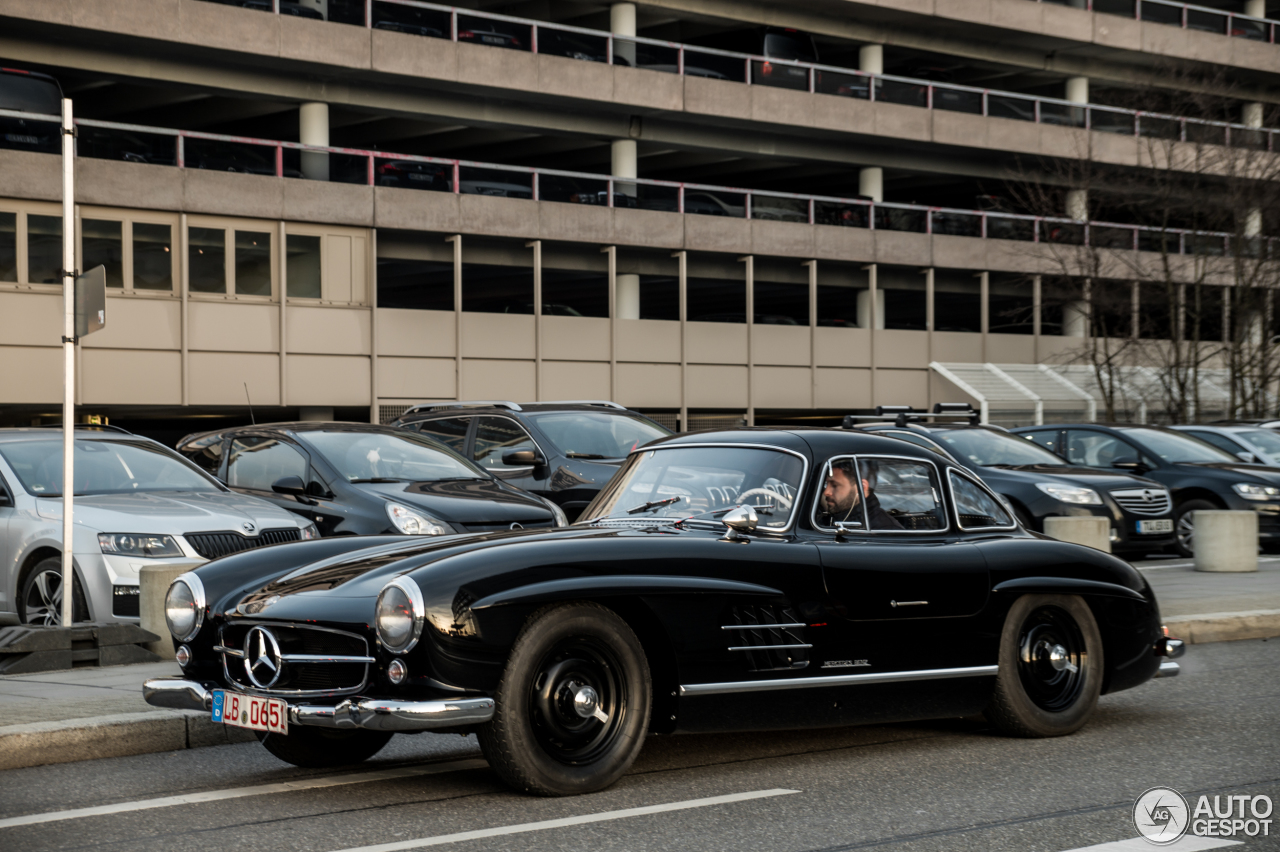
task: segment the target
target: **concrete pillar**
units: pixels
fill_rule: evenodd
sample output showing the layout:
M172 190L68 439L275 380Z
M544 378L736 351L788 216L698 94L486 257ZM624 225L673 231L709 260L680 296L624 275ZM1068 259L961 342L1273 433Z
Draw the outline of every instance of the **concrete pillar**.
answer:
M1200 510L1193 513L1193 544L1196 572L1256 572L1258 568L1258 514L1252 511Z
M1067 191L1066 200L1066 208L1065 213L1069 218L1081 221L1088 219L1088 191L1083 189L1076 189Z
M1109 553L1111 549L1110 522L1107 517L1089 515L1087 516L1069 516L1047 517L1044 522L1045 534L1058 540L1085 545Z
M1063 310L1063 336L1067 337L1084 338L1088 336L1088 302L1083 299L1064 303Z
M1266 17L1266 0L1246 0L1245 5L1244 13L1249 16L1261 18Z
M178 576L189 571L190 567L152 566L144 566L139 569L140 593L140 625L142 629L147 630L162 638L158 641L149 643L146 647L166 660L172 660L175 650L165 617L164 602L170 585Z
M858 328L873 328L883 330L885 326L885 294L883 290L876 289L876 308L874 312L874 319L871 304L871 292L868 288L857 292L857 306Z
M879 167L868 167L860 170L859 175L859 191L861 195L871 198L875 203L884 201L883 192L883 169Z
M303 144L325 146L330 145L329 126L329 104L312 102L301 104L299 116L299 141ZM306 179L329 181L329 153L302 151L301 156L301 169Z
M331 407L308 407L304 406L300 407L299 420L309 422L325 422L334 420L334 409Z
M619 319L640 319L640 275L627 273L616 275L617 296L616 307ZM615 140L612 144L612 173L615 177L626 178L638 177L637 144L635 139ZM637 193L637 185L615 182L615 192L634 197ZM613 7L616 14L618 6L631 6L632 26L634 26L634 7L630 4L618 4Z
M1246 210L1243 226L1243 235L1247 237L1256 237L1262 234L1263 217L1261 208L1255 207ZM1259 128L1263 127L1264 107L1263 103L1246 103L1243 108L1242 123L1249 127ZM1259 7L1258 15L1260 18L1265 10L1265 0L1256 0ZM1255 0L1250 0L1251 4Z
M1067 78L1065 86L1065 99L1073 103L1085 104L1089 103L1089 80L1087 77L1078 76Z
M869 44L860 48L859 55L859 69L867 73L883 74L883 45L877 44Z
M633 37L637 36L636 25L636 8L634 3L625 2L612 4L610 11L611 33L615 35ZM614 46L615 64L624 64L634 67L636 60L635 42L615 41Z

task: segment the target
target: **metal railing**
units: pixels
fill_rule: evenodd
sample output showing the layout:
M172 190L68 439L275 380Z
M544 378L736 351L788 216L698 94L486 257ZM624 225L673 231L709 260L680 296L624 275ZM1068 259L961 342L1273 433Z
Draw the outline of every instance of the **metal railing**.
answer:
M1275 43L1279 21L1202 6L1165 0L1035 0L1039 2L1050 3L1145 21L1270 43Z
M676 74L926 108L1142 137L1227 145L1280 151L1277 131L1235 123L1213 121L1049 98L893 75L875 74L841 67L774 58L644 38L616 36L607 32L412 0L365 0L335 22L462 42ZM206 0L285 14L304 12L306 8L288 0ZM1072 0L1102 10L1120 2L1185 7L1165 0ZM1266 41L1272 40L1274 28L1268 28Z
M77 118L77 156L194 169L237 172L282 178L312 178L341 183L580 204L608 208L623 208L929 234L1186 254L1224 256L1232 253L1232 234L1016 214L995 209L968 210L833 196L801 194L685 182L632 178L331 146L315 146L290 142ZM0 109L0 117L26 120L25 148L54 152L60 118ZM1254 236L1236 247L1246 256L1280 256L1278 240ZM39 126L49 123L48 137L40 136Z

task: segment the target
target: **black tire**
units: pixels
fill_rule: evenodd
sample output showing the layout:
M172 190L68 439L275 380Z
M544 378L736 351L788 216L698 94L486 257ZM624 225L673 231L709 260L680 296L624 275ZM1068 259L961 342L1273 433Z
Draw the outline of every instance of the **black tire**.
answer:
M391 739L393 733L364 730L335 730L296 726L290 726L288 735L254 731L259 740L270 753L286 763L305 768L328 768L356 764L367 760L383 748Z
M517 638L495 696L495 715L477 732L483 755L507 784L520 791L545 796L564 796L592 792L611 786L631 765L642 747L651 711L651 677L641 643L626 622L613 611L591 602L553 604L534 613ZM594 705L606 717L604 721L587 713Z
M36 564L23 581L19 594L19 616L21 623L44 626L61 626L61 604L62 566L60 557L50 557ZM83 589L78 576L73 576L73 622L83 623L89 621L89 613Z
M994 694L984 714L995 727L1007 735L1031 738L1055 737L1073 733L1086 723L1097 705L1105 669L1101 636L1089 606L1079 596L1053 595L1027 595L1016 600L1006 619L1000 641L998 674Z
M1221 508L1208 500L1194 499L1180 504L1175 508L1174 523L1176 540L1174 546L1179 555L1191 558L1194 554L1193 527L1193 513L1198 510L1215 510Z

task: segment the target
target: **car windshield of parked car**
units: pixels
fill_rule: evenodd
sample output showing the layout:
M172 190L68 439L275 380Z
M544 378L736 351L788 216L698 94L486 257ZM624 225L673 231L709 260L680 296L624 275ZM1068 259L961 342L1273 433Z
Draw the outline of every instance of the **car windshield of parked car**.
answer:
M1142 444L1144 449L1166 462L1172 463L1191 462L1232 462L1239 463L1240 459L1199 439L1177 433L1145 428L1135 428L1126 431L1126 435Z
M1265 429L1241 430L1239 435L1263 452L1274 458L1280 458L1280 433Z
M1063 466L1064 460L1026 439L1007 433L983 429L935 430L931 435L944 444L959 458L980 466L1007 465L1011 466L1040 464Z
M216 492L221 490L215 481L203 474L193 465L172 455L161 447L140 442L108 440L76 440L73 471L76 496L165 491L193 491ZM62 497L63 484L62 444L59 439L0 444L0 452L29 494L44 498Z
M343 478L350 482L391 481L419 482L464 479L489 479L487 473L443 446L417 435L354 431L315 431L303 433L300 437L323 456Z
M698 515L713 521L726 511L740 504L755 505L760 528L782 529L788 526L800 489L805 464L800 458L781 451L749 447L665 447L633 454L579 520L589 522L611 519L672 521Z
M628 415L586 411L562 411L534 414L537 425L552 444L562 453L571 458L602 459L617 459L626 457L631 451L653 440L668 436L671 432L653 422Z

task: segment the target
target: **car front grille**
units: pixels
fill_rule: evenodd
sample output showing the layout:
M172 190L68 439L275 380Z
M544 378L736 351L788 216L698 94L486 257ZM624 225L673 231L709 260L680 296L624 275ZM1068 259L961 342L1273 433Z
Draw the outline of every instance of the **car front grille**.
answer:
M366 638L349 632L303 625L254 621L229 624L220 629L217 650L221 655L224 673L230 686L255 694L301 696L336 696L356 693L365 687L369 679L369 667L374 661ZM259 683L253 683L246 666L257 663L264 647L271 664L278 666L279 676L273 684L269 682L273 670L265 664L255 670ZM268 635L260 636L254 631L259 628ZM279 659L274 657L274 647L279 649Z
M269 545L300 540L300 530L296 528L263 530L257 537L250 537L234 531L187 533L184 537L200 557L210 560L251 549Z
M464 524L455 523L454 526L469 532L476 533L484 532L501 531L512 529L532 529L549 528L553 526L553 522L549 520L539 520L535 521L524 521L480 522Z
M1124 510L1134 514L1152 516L1166 515L1170 512L1172 507L1170 493L1166 490L1154 488L1132 489L1110 491L1111 495Z
M722 626L721 630L725 637L730 651L746 654L750 671L770 671L799 669L808 666L808 650L813 646L805 641L803 632L805 625L791 608L778 606L745 606L734 608L732 615L733 623Z

